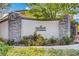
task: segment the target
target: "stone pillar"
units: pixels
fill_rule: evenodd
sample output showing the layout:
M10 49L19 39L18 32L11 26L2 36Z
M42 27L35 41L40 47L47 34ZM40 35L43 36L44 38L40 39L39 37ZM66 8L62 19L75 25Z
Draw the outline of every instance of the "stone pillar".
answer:
M70 37L70 20L68 15L65 15L65 16L64 20L59 22L59 35L60 39L63 37L67 37L65 36Z
M61 40L64 36L65 38L65 26L63 25L65 25L63 21L59 21L59 37Z
M70 36L70 16L69 15L65 15L64 21L65 25L64 23L65 29L65 36L71 37Z
M19 42L21 39L21 20L20 16L16 13L12 12L13 13L10 13L8 18L9 18L8 24L9 26L8 30L9 28L9 40L14 40L14 42Z

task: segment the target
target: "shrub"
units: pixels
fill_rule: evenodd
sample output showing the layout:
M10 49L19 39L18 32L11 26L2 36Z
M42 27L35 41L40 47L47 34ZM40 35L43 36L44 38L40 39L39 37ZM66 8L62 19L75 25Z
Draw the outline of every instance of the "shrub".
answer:
M44 48L38 48L32 47L29 47L25 48L14 48L10 50L9 51L6 55L9 56L42 56L46 55L45 50Z
M26 45L27 46L32 46L33 44L33 39L30 39L30 37L24 36L23 35L23 40L22 38L21 43Z
M38 36L37 34L37 37L34 42L35 46L41 46L45 45L45 41L46 41L42 35L41 37L40 33Z
M0 42L0 56L5 56L8 51L11 47L2 42Z
M13 45L14 44L14 40L12 39L13 40L8 40L7 43L9 45Z
M0 42L4 42L3 38L0 37Z
M73 41L74 39L70 37L64 37L61 39L59 39L52 37L51 38L47 40L47 45L66 45L73 44Z
M60 40L63 40L63 43L66 45L68 45L74 42L72 41L75 39L68 37L64 37Z
M47 45L56 45L57 39L53 37L49 38L51 39L47 39Z
M24 36L21 42L27 46L42 46L46 45L50 46L55 45L67 45L72 44L74 39L69 37L64 37L61 39L59 39L52 37L50 39L46 39L41 35L36 33L36 32L32 35L26 36Z
M37 36L36 32L34 35L27 36L23 36L23 39L20 41L27 46L38 46L45 45L45 41L44 37L39 34Z

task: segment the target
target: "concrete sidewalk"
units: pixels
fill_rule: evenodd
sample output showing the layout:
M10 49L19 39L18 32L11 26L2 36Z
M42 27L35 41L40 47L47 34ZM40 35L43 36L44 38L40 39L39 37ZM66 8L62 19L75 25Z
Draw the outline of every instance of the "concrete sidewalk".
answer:
M60 49L78 49L79 51L79 44L75 44L71 45L67 45L55 46L12 46L15 48L24 48L33 47L42 48L51 49L49 48Z

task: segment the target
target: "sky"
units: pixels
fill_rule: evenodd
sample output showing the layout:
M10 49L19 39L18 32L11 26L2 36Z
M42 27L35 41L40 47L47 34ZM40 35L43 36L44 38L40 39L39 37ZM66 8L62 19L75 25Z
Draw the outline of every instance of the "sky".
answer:
M75 21L79 23L79 12L76 16L75 14L74 17Z
M30 9L26 3L10 3L10 6L8 7L8 9L5 9L3 11L5 15L5 13L7 13L12 11L19 11L19 10L29 10ZM1 13L0 15L2 15ZM0 16L1 17L1 16Z
M11 3L10 8L9 6L9 11L13 11L24 10L29 9L28 5L24 3Z

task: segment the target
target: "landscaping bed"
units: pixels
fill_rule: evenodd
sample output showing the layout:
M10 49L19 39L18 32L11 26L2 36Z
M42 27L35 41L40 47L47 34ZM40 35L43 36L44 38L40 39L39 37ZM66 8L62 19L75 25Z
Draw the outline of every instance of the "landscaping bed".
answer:
M11 46L13 45L18 46L52 46L65 45L69 45L74 44L74 38L72 37L64 37L60 39L58 38L53 37L47 38L43 37L41 34L37 34L35 31L33 35L25 36L23 36L19 42L15 42L14 39L7 40L6 43L4 40L6 39L0 38L0 41L5 43Z
M79 56L79 50L77 49L78 50L74 49L56 49L52 48L48 49L49 48L43 48L45 46L49 46L49 47L53 46L57 46L60 45L58 46L63 45L64 46L65 45L69 45L73 43L73 38L71 38L65 37L60 40L52 37L53 38L47 39L43 37L43 36L39 34L40 35L34 34L35 35L25 36L23 37L20 43L19 41L19 43L24 45L26 47L18 47L16 48L12 46L16 46L14 44L14 40L10 41L10 40L6 42L4 42L4 41L1 37L0 40L0 56ZM42 48L40 48L39 46L42 46ZM38 46L39 47L36 47L35 46ZM34 46L33 48L32 46L33 46Z
M49 48L51 49L45 48L40 48L39 46L37 47L27 46L29 47L23 47L15 48L11 46L9 46L2 42L0 42L0 56L79 56L79 50L73 49L57 49ZM50 45L50 47L51 47L51 46ZM39 47L39 48L38 49L38 47Z

